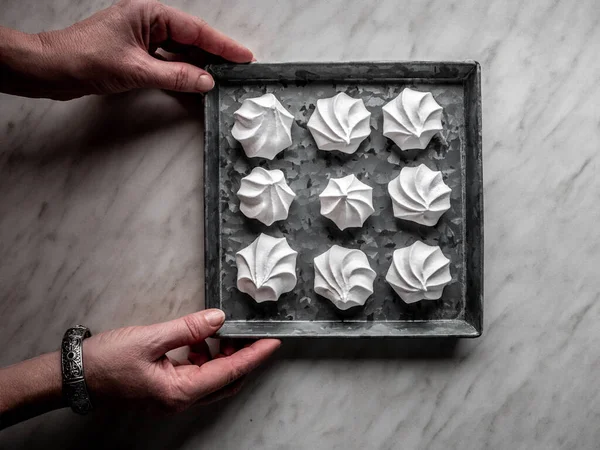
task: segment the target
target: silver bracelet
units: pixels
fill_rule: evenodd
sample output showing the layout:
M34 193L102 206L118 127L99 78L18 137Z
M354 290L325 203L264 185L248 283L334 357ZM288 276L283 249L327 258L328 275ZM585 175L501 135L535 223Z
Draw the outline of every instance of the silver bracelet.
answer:
M91 332L88 328L80 325L67 329L63 337L61 348L62 378L62 385L63 395L67 404L71 407L74 412L84 415L93 409L85 381L84 374L82 347L83 340L91 336Z

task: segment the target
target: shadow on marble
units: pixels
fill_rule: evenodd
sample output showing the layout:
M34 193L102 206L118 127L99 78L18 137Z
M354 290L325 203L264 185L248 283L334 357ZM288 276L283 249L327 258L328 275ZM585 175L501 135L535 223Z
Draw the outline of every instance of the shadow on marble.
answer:
M49 110L55 110L53 115L62 117L53 120L51 126L36 131L39 135L34 139L29 139L22 142L7 142L7 166L52 164L70 158L84 158L95 155L102 156L112 152L133 151L128 144L145 138L159 132L165 131L190 117L197 117L198 123L203 123L202 95L154 90L138 90L107 96L88 97L64 103L57 102ZM180 107L173 107L173 98ZM38 120L44 119L44 112ZM64 111L64 115L56 114Z
M153 95L158 95L158 91L150 93L146 91L140 90L98 98L99 108L93 114L89 121L90 125L87 135L88 150L101 152L115 144L125 145L129 141L133 141L145 135L167 130L172 126L190 117L196 117L199 124L203 122L202 95L165 91L159 91L178 102L182 108L162 108L161 104L153 104L152 99Z
M461 340L455 339L301 339L285 340L274 358L251 374L240 393L234 397L208 406L196 406L182 413L166 417L131 411L96 411L84 418L76 416L66 409L14 426L0 434L0 443L14 449L37 449L60 448L65 450L82 448L82 441L87 449L104 448L119 448L170 449L187 448L191 445L202 445L206 438L208 443L216 428L222 428L221 421L228 420L248 404L255 402L255 395L264 396L262 401L276 404L275 393L268 388L294 366L298 370L319 370L322 364L333 364L340 367L347 367L355 361L365 370L375 367L377 372L392 370L399 373L403 370L411 371L411 367L424 361L440 361L450 372L462 358L457 354ZM255 426L262 426L259 419ZM381 360L385 360L384 366L380 366ZM267 416L272 408L267 407ZM25 434L25 430L34 431Z
M294 338L295 339L284 340L281 348L278 353L279 358L288 359L306 358L315 359L450 359L454 357L460 344L459 339L451 338L380 339L326 339Z
M181 413L168 416L153 415L136 411L98 410L85 417L77 416L65 409L48 414L17 425L0 432L0 448L36 450L60 449L64 450L77 449L129 449L133 448L154 449L176 449L185 447L187 442L200 438L221 420L226 413L241 407L252 395L253 387L261 381L253 374L240 394L235 397L204 406L195 406Z

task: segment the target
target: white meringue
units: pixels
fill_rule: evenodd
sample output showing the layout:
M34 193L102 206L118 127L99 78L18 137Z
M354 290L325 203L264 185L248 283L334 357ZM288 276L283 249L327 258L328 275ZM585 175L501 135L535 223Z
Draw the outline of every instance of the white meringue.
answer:
M326 188L319 196L321 204L321 214L330 219L342 230L351 227L361 227L366 219L374 212L372 197L372 188L358 180L353 174L342 178L337 179L331 178Z
M449 265L450 261L443 254L439 246L430 246L419 241L417 241L409 247L395 250L393 254L391 265L386 276L386 280L400 297L408 304L416 302L423 299L428 300L435 300L441 298L444 287L451 281Z
M373 284L376 274L372 269L364 252L356 249L348 249L335 245L327 251L314 259L315 274L314 289L316 293L330 300L339 310L346 310L355 306L362 306L373 292Z
M240 291L248 294L259 303L267 301L276 301L282 293L291 291L295 286L297 281L296 272L296 266L297 252L290 247L285 238L275 238L261 233L252 244L236 253L236 263L238 271L237 278L237 287Z
M444 183L441 172L432 170L422 164L417 167L404 167L398 176L388 183L388 189L393 205L393 212L395 217L412 221L427 226L433 226L446 211L450 209L450 200L451 188Z
M273 94L269 93L256 98L252 98L244 100L241 107L234 112L235 122L232 131L233 137L241 143L248 157L261 157L271 160L281 151L292 144L291 129L294 118L281 104Z
M430 92L421 92L405 88L397 97L382 107L384 120L383 125L383 135L393 140L401 150L416 149L425 149L434 135L443 129L441 121L443 108L437 103Z
M337 150L349 154L356 152L361 142L370 134L370 118L371 114L365 107L362 99L355 99L344 93L339 93L335 96L330 98L317 100L316 109L309 119L307 126L314 138L319 149L324 150Z
M239 189L236 194L240 200L240 210L246 217L257 219L269 227L274 221L287 219L290 206L296 196L286 182L282 170L267 170L260 167L255 167L250 174L243 178Z

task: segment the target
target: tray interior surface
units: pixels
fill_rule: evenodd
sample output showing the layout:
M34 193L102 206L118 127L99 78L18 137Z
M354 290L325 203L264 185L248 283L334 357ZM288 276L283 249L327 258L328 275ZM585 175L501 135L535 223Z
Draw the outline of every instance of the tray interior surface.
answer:
M210 69L217 80L217 89L206 98L206 228L207 306L224 309L228 320L220 335L232 336L478 336L481 330L481 299L479 255L480 236L472 227L481 227L480 194L480 174L480 148L476 148L478 135L472 122L480 116L472 112L480 106L470 90L468 66L460 74L438 70L428 77L415 71L394 78L400 71L373 71L365 75L354 65L352 70L313 67L305 71L292 70L290 65L247 66L217 66ZM298 251L296 289L279 297L279 301L260 304L236 289L235 253L250 244L261 232L277 237L286 237L291 247ZM377 275L373 293L364 307L342 312L313 291L314 275L313 259L335 244L364 251ZM394 250L411 244L417 240L439 246L451 262L452 282L446 287L440 300L405 304L384 281ZM274 94L295 119L292 129L293 144L271 161L246 157L241 146L231 135L235 112L245 100L268 92ZM401 167L420 165L441 171L445 181L452 189L450 210L444 214L436 226L428 227L394 218L386 184L399 174ZM353 155L318 150L306 125L319 99L334 96L338 91L362 99L371 114L371 134ZM382 134L382 106L397 96L406 87L431 92L443 109L443 131L434 137L426 150L402 151ZM291 206L288 219L268 226L241 214L236 194L241 180L256 166L283 171L290 186L297 196ZM362 227L340 231L331 221L320 214L319 196L332 176L337 178L352 174L373 188L374 213Z

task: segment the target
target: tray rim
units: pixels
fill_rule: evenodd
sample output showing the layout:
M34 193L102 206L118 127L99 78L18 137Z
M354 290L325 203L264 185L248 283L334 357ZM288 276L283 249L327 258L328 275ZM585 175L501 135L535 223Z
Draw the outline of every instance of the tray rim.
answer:
M463 84L465 105L466 151L474 153L465 161L463 189L470 182L475 188L471 196L465 194L465 210L471 209L478 214L466 214L465 233L466 290L464 319L424 321L379 321L373 323L384 324L385 331L370 332L369 328L349 327L352 321L262 321L228 320L217 333L215 337L246 338L279 337L374 338L380 337L411 338L423 337L474 338L481 336L483 329L483 256L484 248L482 132L481 83L481 66L476 60L459 61L387 61L301 62L256 63L240 65L228 63L207 66L206 70L213 76L216 82L215 88L204 96L204 198L205 302L206 308L220 308L220 262L221 236L218 230L220 225L219 204L219 152L208 151L219 147L219 81L236 82L288 82L330 80L358 82L362 80L377 81L394 81L405 80L441 83L447 82ZM293 330L297 322L328 323L330 328L324 333ZM403 75L391 77L376 77L370 70L395 70ZM350 66L359 72L354 77L346 70ZM447 76L447 72L441 69L456 70L455 76ZM219 260L218 268L206 262ZM424 71L428 71L432 76L422 76ZM211 231L216 228L217 240ZM277 326L279 330L273 330L271 326ZM216 127L210 125L214 123L216 115Z

